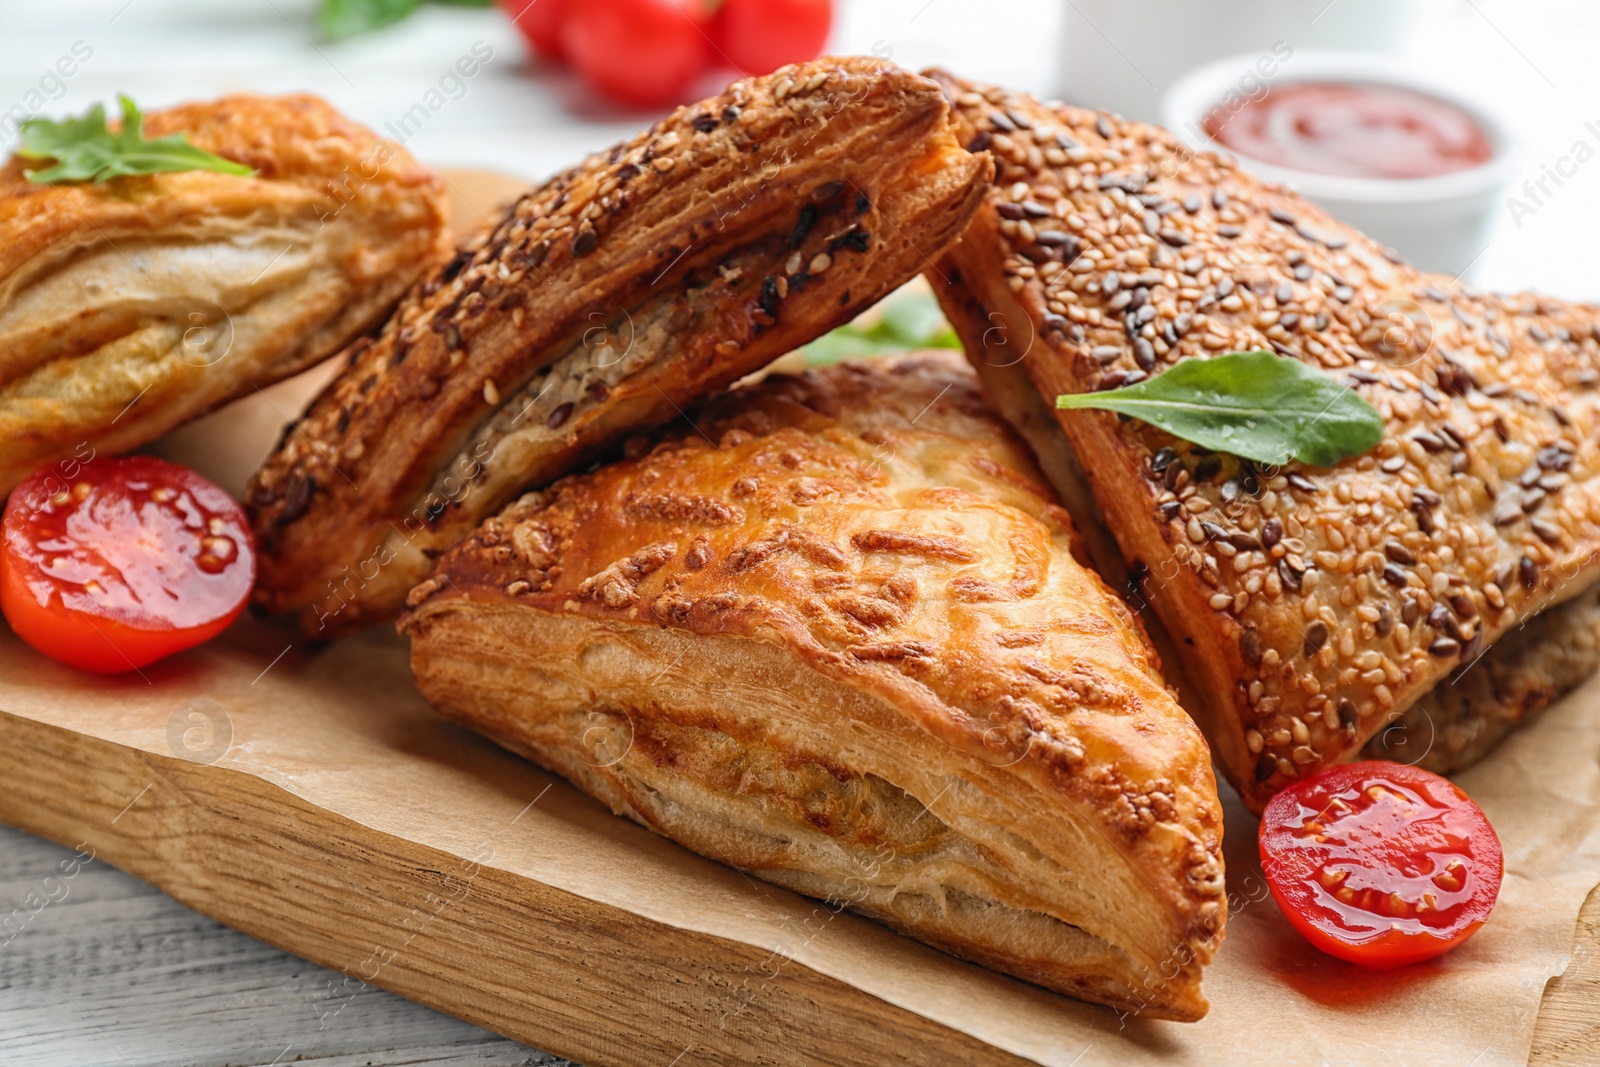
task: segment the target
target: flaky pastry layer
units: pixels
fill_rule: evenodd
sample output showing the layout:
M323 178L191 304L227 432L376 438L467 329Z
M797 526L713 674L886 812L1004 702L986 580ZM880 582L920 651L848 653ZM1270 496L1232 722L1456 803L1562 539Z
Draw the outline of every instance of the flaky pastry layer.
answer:
M146 120L147 137L183 133L197 146L255 169L251 178L201 171L122 177L99 183L36 184L23 173L49 163L14 158L0 170L0 497L38 466L67 456L127 451L226 401L324 360L381 319L424 266L445 250L446 204L442 183L405 153L311 96L264 97L239 95L153 113Z
M437 708L565 775L615 809L697 850L792 888L864 911L931 943L1066 993L1164 1018L1195 1019L1206 1009L1198 984L1225 922L1219 805L1203 739L1165 687L1136 619L1073 554L1072 529L1021 446L983 401L973 375L948 355L771 377L695 412L692 425L637 444L628 458L528 495L445 554L402 618L419 686Z
M257 476L249 498L262 551L258 603L275 612L297 612L308 632L329 635L392 616L437 554L520 493L597 457L630 432L674 418L688 405L848 319L920 270L962 230L982 194L991 164L961 148L950 132L947 104L935 83L879 60L826 58L734 84L718 97L680 109L637 137L595 156L530 192L417 285L379 335L351 347L348 369L312 405Z

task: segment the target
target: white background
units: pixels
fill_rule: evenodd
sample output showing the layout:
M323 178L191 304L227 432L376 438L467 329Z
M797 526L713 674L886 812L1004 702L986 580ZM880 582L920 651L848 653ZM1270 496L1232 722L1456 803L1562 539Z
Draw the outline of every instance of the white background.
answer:
M617 112L593 101L568 74L539 69L525 59L521 42L499 12L435 7L388 31L336 45L322 43L310 25L311 0L0 0L0 111L20 101L53 63L80 40L95 52L45 114L67 114L126 90L147 108L239 90L316 92L380 131L417 102L476 40L488 42L496 55L459 100L448 102L407 144L429 164L485 167L536 180L636 130L653 116ZM1479 97L1506 116L1526 141L1525 179L1569 152L1580 137L1600 151L1600 5L1579 0L1418 0L1422 13L1394 61L1435 76ZM1056 43L1063 19L1086 10L1073 0L843 0L833 50L887 54L907 66L944 65L963 73L1053 95ZM1597 157L1519 228L1502 208L1493 240L1474 273L1480 286L1505 290L1529 288L1574 299L1600 298L1600 267L1593 252L1600 233L1600 161ZM1328 0L1283 0L1306 13L1307 31ZM1118 40L1110 44L1138 65L1141 42Z

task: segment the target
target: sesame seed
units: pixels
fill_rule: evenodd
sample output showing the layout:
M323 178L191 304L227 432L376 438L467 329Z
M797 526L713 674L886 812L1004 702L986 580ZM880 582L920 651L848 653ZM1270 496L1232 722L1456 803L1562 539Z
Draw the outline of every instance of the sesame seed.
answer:
M1415 555L1397 540L1390 540L1384 544L1384 550L1389 560L1396 564L1411 566L1417 562Z
M1305 633L1304 642L1304 655L1309 658L1315 655L1325 644L1329 636L1329 628L1326 623L1319 619L1312 622Z

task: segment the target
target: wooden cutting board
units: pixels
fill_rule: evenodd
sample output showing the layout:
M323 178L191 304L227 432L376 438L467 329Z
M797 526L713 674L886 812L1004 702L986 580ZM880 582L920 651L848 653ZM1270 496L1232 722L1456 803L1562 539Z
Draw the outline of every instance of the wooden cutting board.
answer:
M45 662L0 627L0 821L95 855L236 929L344 973L352 995L366 981L591 1067L760 1062L766 1048L786 1049L782 1061L877 1065L901 1061L911 1046L937 1049L963 1063L1019 1064L1024 1062L744 941L656 922L651 914L749 896L742 874L680 854L674 845L611 815L565 785L472 735L434 719L411 691L399 642L379 634L308 652L290 630L248 621L200 653L117 678L94 678ZM770 902L753 922L781 926L800 915L788 893L767 889Z
M319 649L279 625L247 621L207 648L122 678L93 678L44 661L0 628L0 819L117 865L230 926L346 974L352 993L366 981L592 1067L713 1063L945 1064L1018 1065L1030 1059L934 1018L967 1015L1004 1024L1009 1011L1060 1020L1059 1063L1126 1038L1115 1015L994 975L704 860L608 813L555 778L432 716L410 685L403 647L382 631ZM1594 1063L1600 1055L1600 898L1585 906L1573 967L1547 989L1535 1032L1533 1063ZM329 373L324 368L178 435L165 446L237 491L282 422ZM450 172L458 220L492 212L516 186L500 176ZM1180 1050L1185 1028L1156 1023L1139 1038L1155 1050ZM904 1006L931 990L960 990L961 1004L923 1013ZM919 990L884 978L897 970L928 979ZM809 951L825 937L828 954Z
M1058 1013L1065 1030L1111 1040L1120 1027L1114 1015L994 976L695 856L605 811L567 786L471 734L434 718L411 689L402 646L382 631L317 650L277 625L246 622L207 648L134 675L99 679L44 661L0 628L0 821L95 855L234 928L344 973L351 994L368 982L592 1067L664 1067L676 1063L974 1064L1013 1067L1030 1061L866 991L852 974L833 975L806 962L805 944L824 928L834 947L846 941L863 969L885 959L976 990L973 1012L996 1012L1009 1003ZM1591 899L1575 969L1550 987L1538 1025L1533 1063L1594 1064L1600 1046L1600 982L1595 965L1600 916ZM1172 1042L1174 1024L1159 1024L1146 1040ZM703 914L713 921L686 929L684 914Z

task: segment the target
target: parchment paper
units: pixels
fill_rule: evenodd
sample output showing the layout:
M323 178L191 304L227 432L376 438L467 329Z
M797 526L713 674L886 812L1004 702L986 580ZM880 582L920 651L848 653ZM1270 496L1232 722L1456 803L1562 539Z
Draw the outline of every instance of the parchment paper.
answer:
M0 629L0 709L163 754L183 754L171 731L177 710L202 699L227 747L215 766L255 774L340 815L466 858L494 842L493 866L688 929L746 941L1043 1065L1236 1064L1264 1056L1283 1064L1489 1065L1526 1063L1544 982L1565 968L1580 906L1600 875L1600 685L1591 684L1556 706L1460 781L1486 810L1505 844L1507 872L1499 905L1485 928L1464 947L1434 962L1391 972L1365 972L1314 952L1288 927L1264 889L1255 855L1253 818L1234 802L1227 811L1229 885L1235 905L1219 960L1204 978L1212 1013L1197 1025L1121 1017L958 961L845 912L818 922L816 904L698 857L612 814L538 769L433 716L411 685L403 646L380 631L312 652L289 630L247 621L208 647L123 678L97 679L43 660Z

